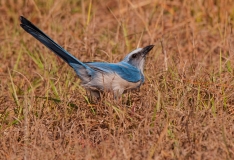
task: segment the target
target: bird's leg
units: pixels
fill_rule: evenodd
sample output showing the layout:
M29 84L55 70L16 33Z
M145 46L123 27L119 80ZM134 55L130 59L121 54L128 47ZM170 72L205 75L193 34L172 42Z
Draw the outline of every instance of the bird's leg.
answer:
M96 101L100 100L101 96L100 98L100 92L98 90L94 90L88 89L87 90L89 93L91 101Z
M115 101L122 101L122 95L124 91L124 89L116 89L118 90L114 90L114 97Z

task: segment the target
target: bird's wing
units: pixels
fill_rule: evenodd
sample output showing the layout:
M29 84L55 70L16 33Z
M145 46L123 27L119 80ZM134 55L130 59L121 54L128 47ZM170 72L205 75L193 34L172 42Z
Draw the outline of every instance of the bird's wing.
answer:
M55 53L72 67L76 72L81 79L83 78L92 76L92 74L94 74L92 69L88 66L83 63L77 59L67 51L55 42L49 37L28 20L22 16L20 17L21 23L22 24L20 24L23 29L34 37L38 40Z
M142 79L142 75L140 71L141 70L139 70L133 66L128 64L124 64L120 62L121 63L112 63L94 62L88 62L84 64L87 64L91 68L96 71L101 72L105 74L111 73L115 73L119 75L122 78L127 81L136 83Z

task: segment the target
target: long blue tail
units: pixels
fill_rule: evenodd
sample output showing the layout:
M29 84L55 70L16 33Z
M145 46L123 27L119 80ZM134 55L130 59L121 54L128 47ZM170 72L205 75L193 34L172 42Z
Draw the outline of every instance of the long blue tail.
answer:
M84 80L85 79L93 75L93 70L88 66L80 61L63 48L55 42L49 37L44 33L28 20L22 16L20 16L21 24L20 24L23 29L34 37L38 40L55 53L71 66L76 72L80 78Z

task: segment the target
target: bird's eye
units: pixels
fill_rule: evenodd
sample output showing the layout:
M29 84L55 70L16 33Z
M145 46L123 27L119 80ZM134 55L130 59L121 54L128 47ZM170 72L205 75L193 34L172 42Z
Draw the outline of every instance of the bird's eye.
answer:
M133 54L132 57L132 58L136 58L137 56L137 54Z

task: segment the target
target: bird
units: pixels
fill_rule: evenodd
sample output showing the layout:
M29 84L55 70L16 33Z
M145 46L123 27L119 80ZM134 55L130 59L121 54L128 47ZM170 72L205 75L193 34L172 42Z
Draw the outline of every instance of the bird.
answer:
M39 41L52 51L58 56L66 62L71 67L72 67L81 81L81 86L85 88L89 92L91 96L95 98L100 99L100 94L106 92L111 92L114 94L114 98L118 98L126 91L127 91L139 88L143 84L145 80L144 73L144 66L146 57L155 45L149 45L145 47L136 49L127 54L125 58L121 61L116 63L98 62L82 62L75 57L58 44L38 28L31 22L24 17L20 16L21 27Z

